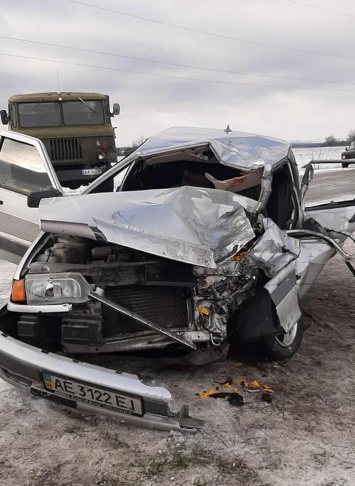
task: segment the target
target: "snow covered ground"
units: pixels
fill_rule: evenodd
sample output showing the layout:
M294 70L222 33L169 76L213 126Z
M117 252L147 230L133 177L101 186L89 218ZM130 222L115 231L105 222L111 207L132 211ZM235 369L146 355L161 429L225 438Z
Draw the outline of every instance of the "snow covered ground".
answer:
M302 172L302 167L312 160L341 160L341 154L345 149L344 145L339 147L327 147L305 148L294 148L293 151L301 174ZM341 164L314 164L313 166L315 170L325 170L332 169L336 168L341 169Z
M335 160L341 160L341 153L345 151L345 146L336 146L334 147L326 147L304 148L293 148L294 153L298 164L303 165L312 160L319 160L323 159L328 160L334 159Z

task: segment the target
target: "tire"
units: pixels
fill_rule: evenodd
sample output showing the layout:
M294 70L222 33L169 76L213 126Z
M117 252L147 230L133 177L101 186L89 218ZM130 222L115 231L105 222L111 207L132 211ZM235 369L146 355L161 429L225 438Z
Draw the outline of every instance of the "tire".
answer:
M342 168L348 168L349 167L349 163L344 163L343 161L342 166Z
M294 356L301 344L304 330L303 320L301 318L292 328L289 333L265 338L258 342L258 352L262 357L272 361L283 361L289 359Z

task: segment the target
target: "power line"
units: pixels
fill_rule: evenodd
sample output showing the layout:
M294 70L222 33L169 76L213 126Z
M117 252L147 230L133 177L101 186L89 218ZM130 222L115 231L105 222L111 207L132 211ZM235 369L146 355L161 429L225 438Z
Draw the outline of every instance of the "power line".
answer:
M285 80L319 83L343 85L345 84L354 85L355 83L347 82L329 81L282 76L270 75L237 71L222 70L220 69L181 64L145 58L137 57L102 51L57 44L31 40L0 35L0 38L3 39L38 45L60 48L75 51L105 55L113 57L140 61L145 62L156 63L161 65L165 65L205 71L236 75L251 76L266 78ZM351 58L355 60L355 57Z
M156 73L151 73L140 71L128 70L103 66L98 66L87 64L65 61L28 56L12 54L0 52L0 55L9 57L33 60L82 67L112 71L149 76L166 78L171 79L189 81L213 84L220 84L234 86L243 86L259 88L286 89L307 90L316 91L339 92L355 92L355 89L342 90L342 89L317 88L303 87L256 84L211 80L196 78L183 77Z
M348 17L355 18L355 15L353 14L346 13L337 11L324 7L317 6L303 2L302 2L295 0L283 0L290 3L292 3L297 4L303 6L320 10L339 15Z
M332 57L344 59L353 59L351 57L335 54L324 53L310 50L289 47L250 40L215 33L187 27L177 24L175 24L141 16L127 13L119 10L112 9L94 5L78 0L64 0L64 1L112 13L115 13L127 17L136 19L177 29L214 37L261 46L295 52L318 55L328 57Z

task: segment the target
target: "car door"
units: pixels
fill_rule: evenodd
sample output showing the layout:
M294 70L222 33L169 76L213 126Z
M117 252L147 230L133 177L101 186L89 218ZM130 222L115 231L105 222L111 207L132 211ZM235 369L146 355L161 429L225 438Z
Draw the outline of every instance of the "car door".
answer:
M300 240L301 252L297 260L296 271L299 277L300 294L301 298L305 295L329 259L337 252L347 261L351 257L341 248L345 241L355 230L355 169L346 170L346 179L342 169L337 170L332 166L332 170L314 170L312 163L308 163L303 177L301 199L304 218L302 227L292 231L299 232L298 236ZM334 161L329 161L338 168L342 162L335 165ZM350 248L350 254L354 254L354 249Z
M18 263L34 239L39 233L38 208L28 208L27 203L27 196L32 193L53 187L63 193L63 192L44 146L38 139L13 132L0 130L0 258L13 262Z
M337 171L335 167L330 170L313 170L312 165L314 164L309 164L304 175L302 185L302 203L306 220L311 218L329 231L333 230L332 236L342 243L347 237L341 233L343 232L352 234L355 230L355 169L348 169L344 178L344 172L340 167ZM341 162L332 164L339 167Z

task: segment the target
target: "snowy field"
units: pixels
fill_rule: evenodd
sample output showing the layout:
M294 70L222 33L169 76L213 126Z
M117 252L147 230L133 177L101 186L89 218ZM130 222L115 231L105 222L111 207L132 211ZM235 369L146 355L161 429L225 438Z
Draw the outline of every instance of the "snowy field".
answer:
M302 176L304 171L302 167L312 160L341 160L341 154L345 149L344 145L339 147L328 147L306 148L294 148L293 150L299 169L300 175ZM322 170L338 169L342 169L341 164L333 164L329 163L323 164L322 163L318 164L314 163L313 166L315 171Z
M327 147L305 148L294 148L293 150L297 162L300 167L305 164L312 160L341 160L341 153L345 151L345 147L343 145L338 147ZM328 164L321 167L326 168ZM337 166L335 164L333 167Z
M103 358L97 361L118 369L139 374L144 377L154 376L156 382L170 389L178 405L189 402L192 415L205 419L207 423L203 430L194 435L153 431L132 427L104 417L82 414L32 397L0 380L0 486L153 486L157 485L244 486L355 486L355 370L354 279L339 257L335 257L327 266L303 305L308 326L301 349L293 359L286 363L258 363L233 359L198 368L184 368L157 360ZM244 393L244 406L236 409L223 400L200 399L197 394L230 377L235 381L242 379L267 384L274 390L272 403L263 402L259 393ZM339 158L343 147L315 149L294 149L299 165L303 165L311 159ZM10 289L14 265L0 261L0 303L5 301ZM350 244L346 250L355 253Z

